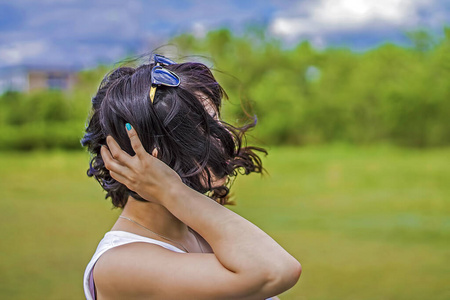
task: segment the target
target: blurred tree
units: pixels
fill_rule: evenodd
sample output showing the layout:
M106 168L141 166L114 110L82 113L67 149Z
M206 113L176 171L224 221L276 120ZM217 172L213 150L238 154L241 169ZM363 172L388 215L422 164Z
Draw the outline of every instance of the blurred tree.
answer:
M258 116L259 125L252 135L268 144L295 144L326 143L338 141L362 144L382 142L414 147L450 145L450 79L450 28L444 28L443 38L438 38L423 30L407 33L413 47L405 47L389 44L361 53L356 53L344 48L314 49L308 41L302 41L292 48L286 49L279 40L268 37L265 28L251 23L241 35L236 35L226 28L208 32L203 38L184 33L171 40L178 48L181 55L195 60L195 55L210 57L216 77L225 89L230 99L224 104L222 116L232 124L241 124L253 121L254 115ZM58 147L79 148L79 142L90 106L90 99L110 67L102 65L94 69L80 72L78 84L71 94L54 91L44 91L27 94L10 92L0 95L0 147L30 149L37 147Z

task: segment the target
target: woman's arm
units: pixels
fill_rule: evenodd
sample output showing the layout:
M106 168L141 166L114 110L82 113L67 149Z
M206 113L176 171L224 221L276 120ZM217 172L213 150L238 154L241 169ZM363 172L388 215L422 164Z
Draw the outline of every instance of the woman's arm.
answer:
M154 282L146 282L150 287L147 292L156 296L162 285L167 284L174 299L178 296L195 299L260 299L281 293L294 285L300 276L301 266L296 260L271 238L256 226L233 212L183 184L177 174L161 161L148 154L142 146L135 130L131 129L128 133L136 156L130 156L120 149L119 145L110 137L107 138L109 149L102 149L102 155L106 167L111 171L111 176L146 199L159 203L165 207L176 217L199 233L212 247L214 254L199 254L181 255L162 249L155 249L151 245L147 246L160 260L148 268L140 271L145 277L138 280L156 280L159 286L151 287ZM158 268L158 262L162 261L161 269L174 268L171 275L159 281L156 274L152 276L151 271ZM136 245L131 244L127 247L140 254L141 258L152 261L152 257L146 257L145 251L138 251ZM139 265L140 261L129 261L128 263ZM164 294L166 299L173 298L167 294ZM199 287L193 293L192 286ZM105 273L111 275L111 269ZM219 289L217 285L224 287Z

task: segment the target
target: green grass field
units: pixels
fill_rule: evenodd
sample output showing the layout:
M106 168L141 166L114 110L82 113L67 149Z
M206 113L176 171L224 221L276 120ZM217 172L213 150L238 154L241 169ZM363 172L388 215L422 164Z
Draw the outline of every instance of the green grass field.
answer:
M378 146L370 147L327 146L319 147L269 149L269 156L264 159L269 174L262 178L256 175L238 179L233 189L237 206L231 208L254 222L270 234L302 263L303 273L299 282L294 288L279 297L283 299L450 299L450 149L442 149L421 151ZM113 223L118 213L104 197L98 184L85 176L89 156L81 152L37 152L33 153L0 153L0 225L0 299L83 299L82 282L83 271L98 242Z

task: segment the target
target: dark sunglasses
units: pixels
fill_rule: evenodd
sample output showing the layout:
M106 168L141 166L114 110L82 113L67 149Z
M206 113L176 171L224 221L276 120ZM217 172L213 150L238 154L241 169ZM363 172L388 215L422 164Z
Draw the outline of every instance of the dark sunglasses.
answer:
M149 94L152 103L153 103L156 91L157 86L163 85L170 87L176 87L180 85L180 78L173 72L169 70L162 67L161 65L167 66L168 65L176 64L175 62L161 55L154 54L153 59L156 65L152 68L151 75L151 88Z

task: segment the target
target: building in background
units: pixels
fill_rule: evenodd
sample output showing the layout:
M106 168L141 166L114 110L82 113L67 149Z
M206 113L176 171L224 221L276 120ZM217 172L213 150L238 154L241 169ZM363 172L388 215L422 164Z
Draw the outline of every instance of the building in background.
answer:
M12 66L0 68L0 94L9 91L27 92L35 90L51 89L64 90L68 90L72 89L77 79L77 73L78 69L72 67L58 66L40 66L22 65L20 66Z

